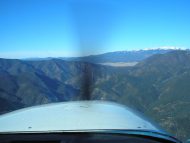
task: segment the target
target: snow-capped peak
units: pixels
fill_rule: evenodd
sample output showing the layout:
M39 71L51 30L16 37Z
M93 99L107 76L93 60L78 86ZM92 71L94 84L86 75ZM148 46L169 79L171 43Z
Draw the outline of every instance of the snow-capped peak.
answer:
M143 50L184 50L188 49L184 47L170 46L164 46L160 47L149 48L141 49Z

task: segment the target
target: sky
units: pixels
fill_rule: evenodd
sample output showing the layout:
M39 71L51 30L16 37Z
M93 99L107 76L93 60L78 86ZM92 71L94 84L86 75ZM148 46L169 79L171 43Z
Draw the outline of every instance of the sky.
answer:
M128 50L132 50L165 47L190 48L190 0L0 0L0 58L17 58L40 57L61 57L80 56L98 54L107 52Z

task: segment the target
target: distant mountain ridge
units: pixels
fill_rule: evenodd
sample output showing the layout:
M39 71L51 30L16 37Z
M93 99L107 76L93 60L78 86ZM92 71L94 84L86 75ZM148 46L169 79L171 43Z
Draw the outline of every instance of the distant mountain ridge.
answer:
M110 52L102 54L95 55L91 55L82 57L60 57L55 59L60 59L68 61L80 61L94 63L109 63L126 62L138 62L143 60L153 55L158 54L163 54L172 51L177 50L175 49L161 49L157 48L159 49L150 49L140 50L122 51ZM29 58L24 60L28 60L35 61L44 60L49 60L54 58L49 57L47 58Z
M114 101L131 107L142 112L155 120L163 127L174 134L182 140L189 138L190 126L190 114L189 110L190 104L190 50L172 50L172 51L153 55L139 62L134 67L112 67L81 61L67 61L60 59L53 59L37 61L14 60L0 59L0 112L2 113L25 107L41 104L55 102L85 99L86 93L90 93L90 100L105 100Z

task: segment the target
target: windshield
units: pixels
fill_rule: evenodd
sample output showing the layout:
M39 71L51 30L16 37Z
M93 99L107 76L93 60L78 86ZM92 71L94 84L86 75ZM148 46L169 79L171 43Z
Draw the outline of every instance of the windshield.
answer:
M8 128L8 123L3 125L4 114L24 108L38 105L61 102L80 101L109 101L126 106L139 112L144 116L150 118L163 129L182 141L188 140L190 131L190 71L190 53L189 48L190 26L190 2L187 0L63 0L65 1L57 0L0 0L0 115L0 132L3 127ZM87 111L83 116L89 116L94 110L89 111L85 104L80 106ZM68 116L74 112L69 105L63 108L64 112L69 111ZM106 110L106 114L110 117L102 119L108 121L111 116L111 112L116 110ZM43 115L41 111L37 116L36 112L33 116L37 117ZM14 119L15 112L9 116ZM53 114L57 114L58 110L53 110ZM20 115L19 121L25 121ZM50 118L47 113L44 118ZM140 125L139 129L145 127ZM85 124L89 124L88 119ZM141 122L136 122L136 124L141 124ZM101 125L100 121L97 126L106 124ZM94 119L98 118L99 114Z

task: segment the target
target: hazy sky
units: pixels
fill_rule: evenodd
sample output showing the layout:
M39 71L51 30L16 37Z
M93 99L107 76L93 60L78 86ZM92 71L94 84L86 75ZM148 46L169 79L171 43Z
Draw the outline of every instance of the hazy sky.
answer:
M41 57L56 56L78 56L102 53L112 51L152 48L167 46L183 47L188 48L190 47L190 0L0 0L0 57L9 58Z

